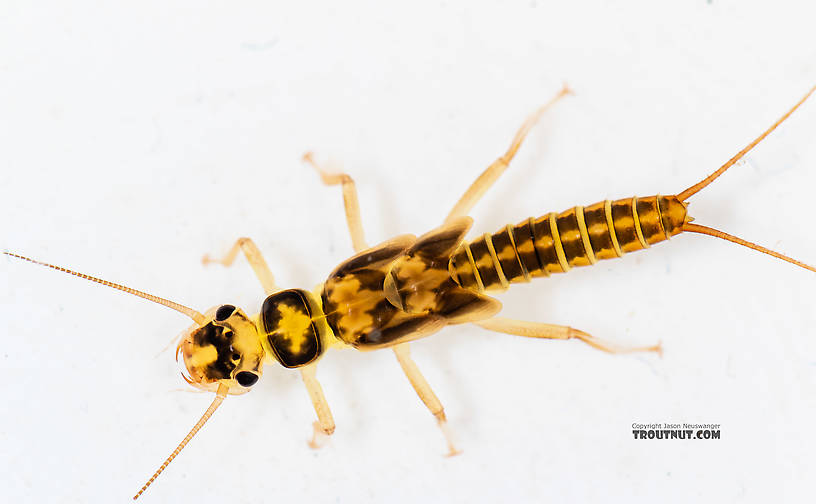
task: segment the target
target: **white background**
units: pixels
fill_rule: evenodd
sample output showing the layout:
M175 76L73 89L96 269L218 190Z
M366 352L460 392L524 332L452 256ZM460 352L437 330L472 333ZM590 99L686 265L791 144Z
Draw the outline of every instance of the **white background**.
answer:
M816 83L815 9L809 1L579 2L410 2L397 7L380 2L143 2L125 9L107 2L5 2L0 12L0 247L165 296L201 310L227 301L257 311L263 294L243 259L229 270L199 264L203 253L224 253L238 236L253 236L283 286L312 288L351 252L338 188L326 188L299 157L308 149L356 177L368 242L434 228L473 179L503 151L523 118L568 82L578 94L560 103L534 131L508 172L474 210L473 236L521 219L609 198L679 192L711 172L761 132ZM501 296L505 316L572 325L601 337L628 344L664 343L665 355L609 356L578 342L552 342L492 334L475 327L455 327L413 345L415 358L443 402L462 455L446 459L442 436L389 353L329 352L318 371L338 426L329 445L317 452L307 448L314 412L296 372L270 367L251 395L230 398L144 497L144 502L444 502L627 501L791 501L812 494L808 479L816 470L816 323L814 274L725 242L686 234L650 250L516 288ZM190 321L171 310L30 264L2 259L1 330L0 501L126 502L206 409L212 396L186 392L170 351L153 358ZM813 99L726 176L690 200L696 220L816 263L812 196L816 182L816 103ZM632 422L713 422L723 424L719 441L634 441Z

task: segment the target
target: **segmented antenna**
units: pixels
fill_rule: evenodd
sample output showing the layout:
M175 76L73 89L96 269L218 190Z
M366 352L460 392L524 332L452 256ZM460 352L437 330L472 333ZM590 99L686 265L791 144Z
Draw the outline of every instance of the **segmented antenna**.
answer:
M780 118L770 127L747 146L736 154L731 159L710 175L677 195L678 199L685 201L690 197L711 183L729 168L737 162L789 117L792 113L804 103L816 89L816 85L808 91L806 95L802 98L785 114Z
M200 325L206 322L206 318L199 312L190 308L175 302L115 283L71 270L58 266L36 260L10 252L4 251L5 255L16 258L53 269L106 286L128 293L173 309L188 316Z
M224 400L227 394L229 387L223 384L219 384L214 400L199 420L176 448L153 474L150 478L137 493L132 500L137 500L165 469L196 434L209 419Z

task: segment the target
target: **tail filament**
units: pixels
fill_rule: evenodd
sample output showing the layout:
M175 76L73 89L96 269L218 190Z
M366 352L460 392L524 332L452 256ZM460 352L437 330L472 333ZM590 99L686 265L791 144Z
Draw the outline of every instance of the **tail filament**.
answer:
M703 234L719 238L738 244L788 262L811 271L816 272L816 268L774 251L745 240L712 228L704 226L689 223L685 223L681 229L685 231Z
M797 102L793 107L746 147L740 151L713 173L701 181L688 188L676 196L682 201L686 201L690 197L707 186L732 166L736 163L782 123L809 98L814 91L816 91L816 85L808 91L806 95Z

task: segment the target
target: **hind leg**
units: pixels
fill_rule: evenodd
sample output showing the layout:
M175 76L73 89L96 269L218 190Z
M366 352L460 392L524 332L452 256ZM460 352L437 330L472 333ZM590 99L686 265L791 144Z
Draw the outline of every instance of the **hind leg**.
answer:
M340 184L342 188L346 218L354 250L358 252L368 248L365 239L360 214L360 210L356 187L354 180L347 174L343 173L337 174L328 173L315 162L310 151L303 156L303 160L312 166L319 174L324 184L331 186Z
M460 453L455 447L452 441L450 433L448 429L444 408L413 360L410 355L410 349L408 343L403 343L393 347L396 356L406 376L418 395L419 397L436 419L439 426L445 438L449 451L448 456L452 456Z
M662 356L662 349L660 341L656 345L644 346L626 346L603 340L576 329L565 326L517 320L500 317L495 317L474 323L479 326L492 331L508 334L534 338L557 339L565 340L570 339L578 339L597 349L610 353L656 352Z
M527 118L515 135L508 150L488 167L471 185L449 213L445 221L448 222L458 217L465 216L508 167L525 138L547 109L564 96L572 92L565 84L561 91L547 103L542 106Z

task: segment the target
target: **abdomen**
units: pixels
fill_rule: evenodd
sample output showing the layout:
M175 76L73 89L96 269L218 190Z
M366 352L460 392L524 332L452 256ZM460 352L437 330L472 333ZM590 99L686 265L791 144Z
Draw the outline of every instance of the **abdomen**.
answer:
M477 291L506 289L510 283L526 282L535 277L567 272L574 267L587 266L600 260L620 257L626 253L646 248L679 233L686 217L686 206L675 196L635 197L613 201L608 200L585 207L578 206L557 214L551 213L538 218L530 218L515 225L509 225L493 234L487 234L461 246L450 259L449 270L454 280L463 287Z

